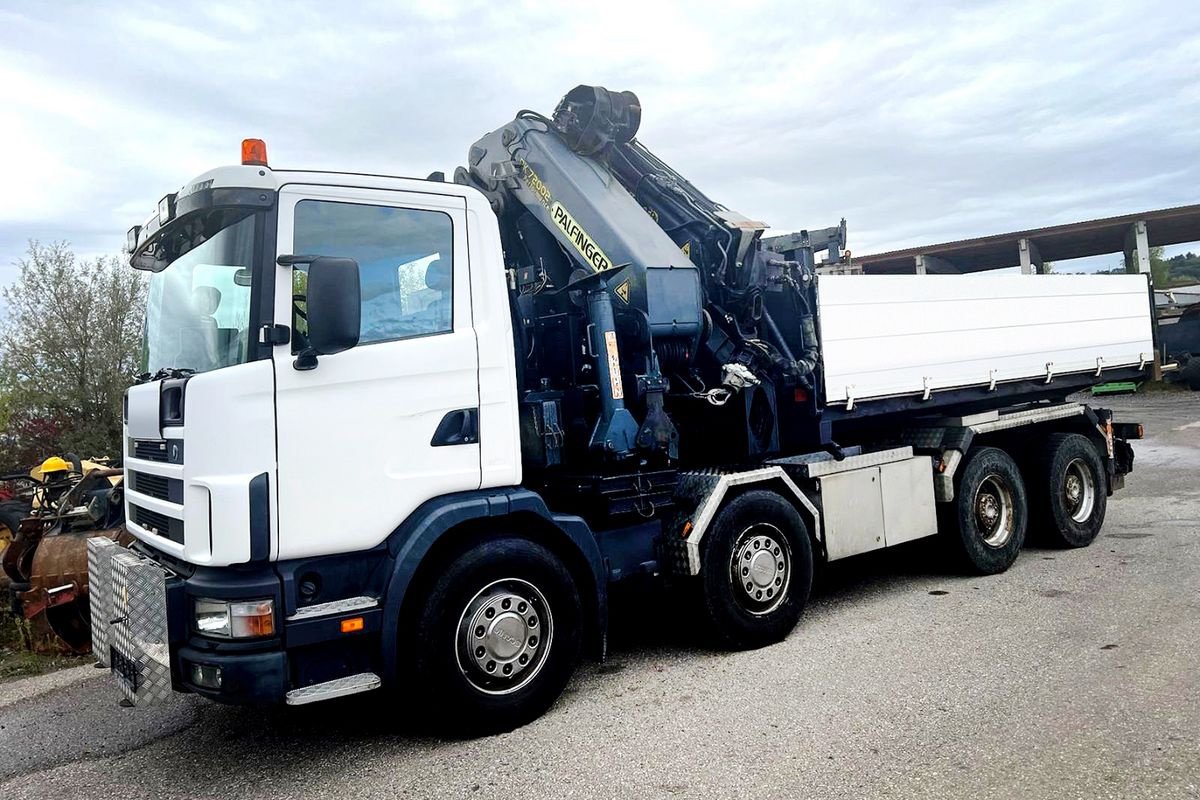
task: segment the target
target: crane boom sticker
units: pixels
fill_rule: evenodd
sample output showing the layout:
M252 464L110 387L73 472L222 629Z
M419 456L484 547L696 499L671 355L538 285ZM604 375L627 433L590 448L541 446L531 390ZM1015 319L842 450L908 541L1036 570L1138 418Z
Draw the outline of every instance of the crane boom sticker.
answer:
M577 222L562 204L554 200L549 188L530 164L521 159L516 165L519 169L520 179L550 213L553 223L566 237L583 258L587 265L597 271L609 268L613 263L585 230Z
M611 267L611 262L601 249L582 227L575 220L561 203L555 201L550 209L553 222L565 235L578 252L582 255L586 263L596 271L600 271Z

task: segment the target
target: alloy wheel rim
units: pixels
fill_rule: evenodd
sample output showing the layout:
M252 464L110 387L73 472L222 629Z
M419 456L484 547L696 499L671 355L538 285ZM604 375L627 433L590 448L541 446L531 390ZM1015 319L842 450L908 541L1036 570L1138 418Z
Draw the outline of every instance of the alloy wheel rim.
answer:
M735 541L731 558L729 575L737 602L746 611L756 616L763 616L775 611L786 599L792 571L792 557L787 538L774 524L759 522L745 528Z
M544 594L531 582L517 578L504 578L490 583L478 591L466 604L460 616L456 633L455 654L460 671L473 688L486 694L501 695L518 691L534 679L544 666L553 640L554 626L552 612Z

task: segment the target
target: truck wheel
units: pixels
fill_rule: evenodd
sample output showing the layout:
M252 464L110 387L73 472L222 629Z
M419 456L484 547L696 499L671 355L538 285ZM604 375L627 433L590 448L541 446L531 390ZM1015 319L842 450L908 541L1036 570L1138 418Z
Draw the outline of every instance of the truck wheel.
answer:
M947 511L948 533L967 567L981 574L995 574L1006 570L1016 559L1024 542L1027 526L1028 511L1025 485L1015 462L1005 451L991 447L982 447L973 451L956 475L955 502Z
M506 731L530 721L544 713L562 693L580 658L582 612L579 591L564 564L545 547L524 539L506 536L477 544L446 565L426 594L416 616L411 639L401 635L402 659L413 658L417 692L427 693L433 726L446 733L476 735Z
M1087 437L1077 434L1053 434L1045 443L1032 476L1031 501L1036 532L1045 532L1054 544L1067 547L1086 547L1096 538L1106 516L1107 484L1106 470L1096 447Z
M736 496L719 511L702 542L700 586L707 625L710 633L721 645L735 649L757 648L780 641L795 627L809 595L812 581L812 551L808 532L803 520L793 505L777 493L766 490L751 490Z
M1183 382L1193 391L1200 391L1200 356L1192 356L1180 370L1179 375Z

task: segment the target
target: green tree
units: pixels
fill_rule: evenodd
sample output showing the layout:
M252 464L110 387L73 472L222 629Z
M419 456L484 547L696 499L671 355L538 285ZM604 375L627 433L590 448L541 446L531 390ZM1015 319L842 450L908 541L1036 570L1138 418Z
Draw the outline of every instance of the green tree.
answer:
M0 330L0 386L5 387L3 425L0 429L0 458L8 469L27 467L30 461L55 453L73 452L82 457L121 457L121 409L123 393L137 372L146 284L139 275L114 256L82 261L63 242L42 245L31 241L26 257L18 262L19 278L1 292L9 313Z
M1170 262L1165 259L1163 246L1149 248L1151 272L1153 283L1155 287L1163 288L1169 286L1171 282L1172 271Z

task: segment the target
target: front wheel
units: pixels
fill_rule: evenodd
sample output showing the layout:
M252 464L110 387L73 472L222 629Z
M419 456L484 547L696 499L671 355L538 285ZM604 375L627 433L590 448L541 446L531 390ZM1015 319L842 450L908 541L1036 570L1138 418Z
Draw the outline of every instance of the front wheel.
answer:
M582 609L579 591L564 563L545 547L526 539L503 537L481 542L450 561L425 595L412 626L412 639L401 636L401 645L410 651L399 656L413 658L418 692L425 693L429 710L437 716L428 720L438 730L459 734L484 734L508 730L531 721L548 709L563 691L580 658Z
M956 475L954 503L946 510L947 533L965 566L979 574L994 574L1004 571L1015 561L1025 540L1028 514L1026 489L1017 465L1007 453L997 448L982 447L972 451Z

